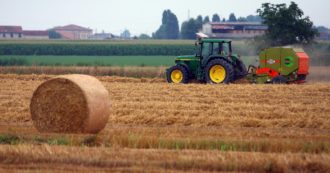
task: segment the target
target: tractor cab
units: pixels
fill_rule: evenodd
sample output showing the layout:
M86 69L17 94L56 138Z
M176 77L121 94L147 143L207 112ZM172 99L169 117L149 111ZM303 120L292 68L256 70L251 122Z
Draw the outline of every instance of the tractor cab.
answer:
M200 57L201 59L208 58L208 57L214 55L212 56L219 55L225 57L231 56L232 52L232 50L231 41L222 40L216 39L203 39L205 40L200 40L196 42L196 57Z
M217 84L222 83L229 83L237 79L246 75L247 71L245 66L242 61L239 60L238 56L232 53L232 48L231 41L220 39L199 38L195 44L196 48L195 55L181 56L177 57L175 61L176 65L168 69L166 73L167 77L167 81L171 83L187 83L191 80L195 80L204 81L208 83L213 83Z

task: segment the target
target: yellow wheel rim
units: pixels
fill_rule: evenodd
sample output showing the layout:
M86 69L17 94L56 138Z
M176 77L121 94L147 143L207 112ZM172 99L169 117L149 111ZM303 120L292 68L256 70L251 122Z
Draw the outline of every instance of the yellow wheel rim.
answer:
M226 76L226 71L224 67L220 65L215 65L210 69L209 73L210 79L213 81L211 82L217 83L221 83L225 80Z
M171 72L171 79L173 83L181 83L183 79L183 74L181 70L175 70Z

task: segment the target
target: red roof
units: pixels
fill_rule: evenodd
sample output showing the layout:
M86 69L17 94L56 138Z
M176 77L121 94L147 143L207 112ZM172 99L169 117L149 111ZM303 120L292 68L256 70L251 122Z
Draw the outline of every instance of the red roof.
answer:
M24 30L23 33L23 35L34 36L48 36L48 31L33 30Z
M70 24L72 25L68 25L59 27L55 27L54 30L58 30L73 31L87 31L91 32L92 30L88 28L86 28L76 25Z
M22 27L20 26L0 26L0 32L3 33L21 33L22 31Z

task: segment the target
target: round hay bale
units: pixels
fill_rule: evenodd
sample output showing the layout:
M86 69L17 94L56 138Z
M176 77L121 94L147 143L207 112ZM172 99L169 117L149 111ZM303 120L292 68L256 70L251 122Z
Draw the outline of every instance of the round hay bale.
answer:
M30 109L34 125L40 132L57 133L97 133L103 129L107 123L110 112L110 106L109 93L97 78L85 75L63 75L51 79L41 84L33 94L30 105Z

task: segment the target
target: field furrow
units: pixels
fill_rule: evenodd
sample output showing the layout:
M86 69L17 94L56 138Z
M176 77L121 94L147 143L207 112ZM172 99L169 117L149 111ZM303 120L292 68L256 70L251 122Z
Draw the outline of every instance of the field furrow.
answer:
M30 98L38 85L54 76L50 75L0 75L0 171L9 172L13 170L38 171L45 172L57 167L59 172L74 171L84 172L95 171L122 171L133 172L156 171L195 172L230 171L253 172L310 172L314 171L325 172L330 171L330 83L309 83L301 85L254 85L246 84L212 85L200 84L178 85L168 84L162 79L143 79L116 77L98 77L109 91L112 105L108 123L105 129L99 135L57 134L45 134L37 132L32 123L29 111Z

